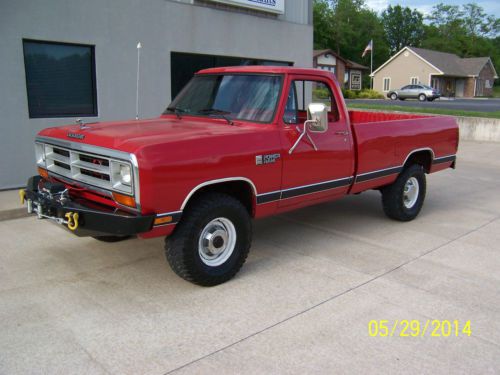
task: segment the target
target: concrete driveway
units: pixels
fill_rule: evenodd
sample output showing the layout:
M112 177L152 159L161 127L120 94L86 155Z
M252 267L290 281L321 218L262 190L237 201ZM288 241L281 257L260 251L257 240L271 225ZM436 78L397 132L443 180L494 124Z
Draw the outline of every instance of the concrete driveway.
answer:
M480 99L453 99L449 100L445 99L439 99L432 102L420 102L417 100L413 100L409 99L404 101L397 100L395 101L387 99L377 99L373 100L367 99L347 99L346 102L348 105L357 103L370 104L375 104L385 106L393 105L410 107L431 108L437 108L455 110L460 110L480 112L491 112L500 111L500 98L490 99L482 98Z
M196 287L176 277L163 260L162 239L104 244L91 239L78 239L52 224L32 217L0 222L0 374L162 374L389 373L498 373L500 366L500 150L498 144L462 143L456 169L429 176L427 199L419 219L409 223L394 222L383 216L378 192L371 192L257 222L253 246L247 263L234 280L214 288ZM399 337L397 328L395 337L369 337L368 325L371 320L388 320L390 324L404 319L425 322L429 319L471 321L472 336L444 337Z

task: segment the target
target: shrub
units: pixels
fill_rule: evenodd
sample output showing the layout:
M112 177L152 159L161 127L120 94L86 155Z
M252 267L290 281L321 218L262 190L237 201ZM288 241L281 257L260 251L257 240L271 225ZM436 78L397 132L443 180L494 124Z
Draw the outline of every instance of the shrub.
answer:
M384 97L383 95L378 92L374 90L368 89L364 89L358 93L358 98L365 99L383 99Z
M355 99L357 97L357 93L355 91L347 89L342 89L342 91L344 98L349 99Z
M329 90L326 88L317 88L313 89L313 98L322 99L328 99L330 96Z

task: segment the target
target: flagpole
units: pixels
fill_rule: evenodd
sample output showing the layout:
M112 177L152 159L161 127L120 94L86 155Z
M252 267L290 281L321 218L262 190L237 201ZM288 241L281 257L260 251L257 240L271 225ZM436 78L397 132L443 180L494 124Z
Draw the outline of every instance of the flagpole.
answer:
M136 87L136 120L140 119L139 118L139 93L140 65L140 51L142 47L140 41L137 45L137 68Z
M370 77L371 81L370 83L370 87L373 91L373 75L372 77L373 69L373 38L371 41L371 58L370 73Z

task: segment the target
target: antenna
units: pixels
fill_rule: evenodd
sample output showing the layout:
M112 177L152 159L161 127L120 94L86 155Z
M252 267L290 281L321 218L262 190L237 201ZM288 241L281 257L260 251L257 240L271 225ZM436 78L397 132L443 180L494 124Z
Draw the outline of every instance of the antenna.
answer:
M136 91L136 120L140 119L139 118L139 82L140 74L139 76L140 68L140 51L142 47L141 43L140 41L137 45L137 72Z

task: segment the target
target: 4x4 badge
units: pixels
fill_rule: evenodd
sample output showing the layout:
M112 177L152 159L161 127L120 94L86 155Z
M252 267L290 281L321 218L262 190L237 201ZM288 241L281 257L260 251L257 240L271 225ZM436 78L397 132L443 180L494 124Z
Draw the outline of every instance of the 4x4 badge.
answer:
M278 153L274 153L276 154L257 155L256 158L256 165L260 165L274 163L280 158L280 154Z

